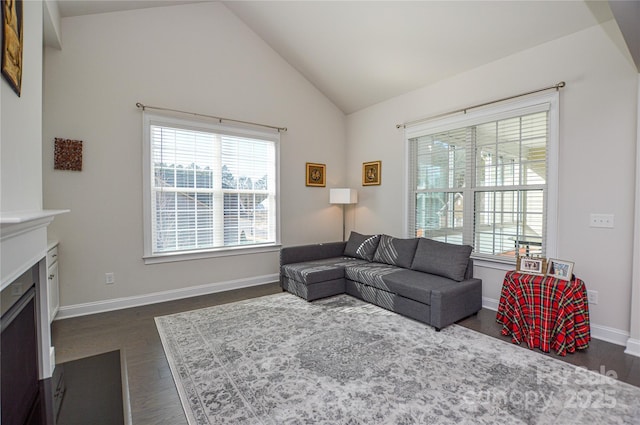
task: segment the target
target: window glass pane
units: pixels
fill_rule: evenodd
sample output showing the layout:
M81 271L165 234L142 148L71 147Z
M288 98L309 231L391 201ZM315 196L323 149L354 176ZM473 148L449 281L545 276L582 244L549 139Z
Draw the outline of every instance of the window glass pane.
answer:
M510 257L515 258L517 251L522 255L529 254L542 254L542 248L544 221L544 192L540 190L527 190L525 191L503 191L499 192L477 191L475 197L475 249L476 253Z
M415 168L417 178L416 185L417 190L449 188L461 188L465 186L466 159L466 148L467 138L466 129L413 139L409 141L414 145L416 161Z
M462 240L464 205L462 192L429 192L416 194L416 221L415 236L420 237L426 237L445 242L461 244Z

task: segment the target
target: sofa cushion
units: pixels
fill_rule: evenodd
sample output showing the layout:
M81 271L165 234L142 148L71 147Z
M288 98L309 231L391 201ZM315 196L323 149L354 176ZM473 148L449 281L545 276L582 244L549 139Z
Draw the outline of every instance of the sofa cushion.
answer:
M418 242L418 238L405 239L397 238L382 234L373 259L374 262L378 262L405 268L410 268L412 263Z
M399 267L380 263L374 262L370 263L353 264L345 267L345 276L347 279L380 289L387 290L388 292L388 288L383 282L382 277L388 274L403 270L405 270Z
M372 261L380 239L380 235L363 235L352 231L344 250L344 255L369 261Z
M433 274L449 278L458 281L464 280L466 270L468 265L472 247L468 245L458 245L446 243L424 238L420 238L411 267L411 269Z
M444 287L457 284L451 279L435 275L411 270L401 269L398 272L384 275L381 279L388 291L409 299L429 305L431 305L431 295L433 290L437 290Z
M281 267L281 273L286 277L307 284L312 284L337 279L344 278L344 267L347 265L354 265L360 263L369 264L361 260L344 257L288 264Z

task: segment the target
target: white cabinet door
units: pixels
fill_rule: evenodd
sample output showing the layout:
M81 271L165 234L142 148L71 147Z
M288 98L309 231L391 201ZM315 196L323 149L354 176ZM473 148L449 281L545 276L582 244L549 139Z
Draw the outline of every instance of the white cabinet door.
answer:
M47 270L48 301L49 313L49 322L52 322L59 309L59 288L58 265L58 247L56 243L55 245L50 245L46 258Z

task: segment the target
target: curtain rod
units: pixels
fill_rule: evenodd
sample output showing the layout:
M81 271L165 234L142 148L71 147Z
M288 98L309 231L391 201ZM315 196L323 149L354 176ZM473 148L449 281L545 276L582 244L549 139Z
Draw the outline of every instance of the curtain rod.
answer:
M287 132L287 127L281 127L268 125L252 122L220 117L209 115L185 111L166 108L148 105L145 105L137 101L136 107L143 110L147 109L151 109L164 111L168 111L178 113L191 115L201 117L209 118L213 119L218 120L219 123L223 123L223 121L250 125L268 128L276 130L279 132Z
M553 89L558 90L566 86L566 82L562 81L555 85L519 94L495 100L479 104L456 110L441 114L436 115L425 118L415 120L396 125L396 129L406 128L406 126L454 114L462 112L466 114L468 110L473 109L508 100Z

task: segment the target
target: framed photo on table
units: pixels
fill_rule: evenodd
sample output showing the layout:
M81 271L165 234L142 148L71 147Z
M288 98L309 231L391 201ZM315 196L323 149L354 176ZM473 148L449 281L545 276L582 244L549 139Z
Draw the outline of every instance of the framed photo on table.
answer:
M546 271L546 261L544 258L518 257L517 262L516 271L523 273L540 275L544 275Z
M573 262L556 259L549 259L547 267L547 276L563 280L570 281L572 280L574 263Z

